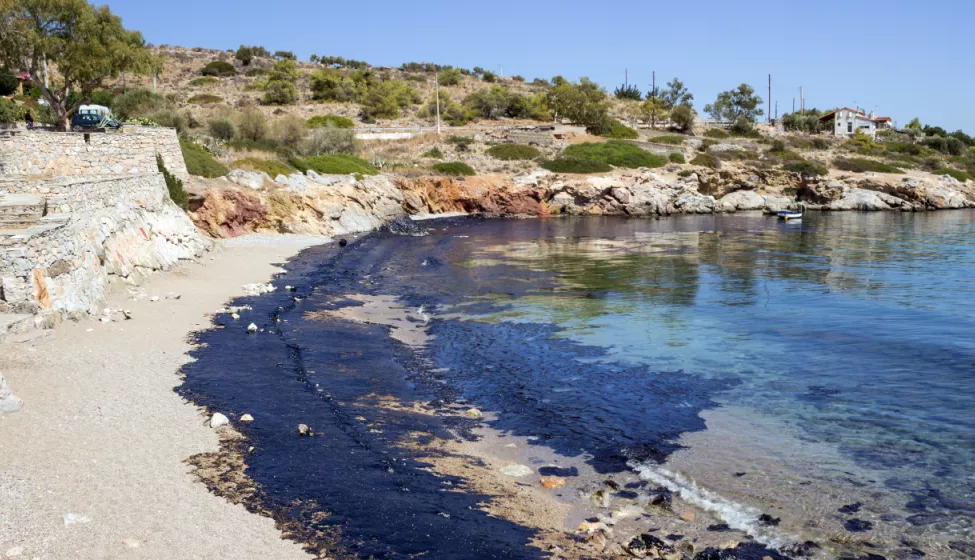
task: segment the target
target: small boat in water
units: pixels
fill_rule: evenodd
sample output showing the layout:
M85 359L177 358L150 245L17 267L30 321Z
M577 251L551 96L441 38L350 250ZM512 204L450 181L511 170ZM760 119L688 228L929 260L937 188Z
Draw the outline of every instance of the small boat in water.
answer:
M785 210L776 212L778 219L786 221L793 220L801 220L804 210L804 205L799 204L796 210Z

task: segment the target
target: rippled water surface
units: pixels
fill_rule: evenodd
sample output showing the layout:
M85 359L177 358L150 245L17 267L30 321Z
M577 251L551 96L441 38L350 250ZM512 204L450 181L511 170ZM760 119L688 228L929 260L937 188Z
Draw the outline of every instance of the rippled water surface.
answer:
M975 254L975 213L962 211L921 214L815 214L788 226L761 216L734 215L640 220L597 218L434 223L429 237L370 236L334 256L310 251L286 279L298 287L298 303L288 293L251 299L273 336L242 340L236 325L206 335L182 391L204 404L275 416L282 425L247 428L256 448L249 472L279 504L311 499L330 513L313 524L342 528L342 543L358 553L394 558L434 552L434 557L535 557L524 548L531 533L470 509L481 498L448 492L450 481L426 475L421 460L395 445L404 435L421 429L470 437L469 427L402 412L414 401L447 408L470 402L492 415L491 427L586 462L599 473L638 472L656 484L667 484L734 526L749 527L756 511L769 511L783 518L780 533L824 543L852 543L890 558L965 558L975 554ZM312 316L382 296L430 317L428 342L418 351L391 340L383 328L323 322ZM324 438L311 442L282 437L298 420L321 428ZM374 405L377 395L405 404L396 411ZM407 517L413 530L389 528ZM231 366L248 355L245 371Z

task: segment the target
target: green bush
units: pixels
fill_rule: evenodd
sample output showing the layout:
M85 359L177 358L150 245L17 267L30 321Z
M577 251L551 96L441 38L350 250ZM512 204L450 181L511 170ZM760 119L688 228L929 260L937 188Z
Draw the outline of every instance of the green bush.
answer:
M939 176L943 175L947 175L952 177L961 182L964 182L970 179L975 179L972 174L967 172L958 170L953 168L939 168L932 173Z
M187 101L188 103L193 104L211 104L223 102L223 98L219 96L210 94L200 94L190 97Z
M461 81L462 75L460 69L449 69L438 73L437 77L440 86L451 86L458 85Z
M670 113L670 119L675 129L682 132L687 132L691 130L696 120L697 115L693 108L688 105L684 105L682 104L672 109Z
M236 134L236 128L233 122L228 118L214 118L207 122L207 129L210 136L222 141L228 141L233 139Z
M8 96L16 92L19 86L19 81L7 68L0 68L0 96Z
M204 76L202 77L198 77L190 80L189 85L192 87L198 87L216 84L219 83L219 79L215 77L211 76Z
M754 127L752 122L744 118L740 118L734 122L728 130L729 133L734 136L749 138L760 138L761 136L759 132Z
M266 116L260 110L255 107L248 107L237 115L237 129L239 138L244 140L255 141L259 141L263 140L267 137L269 129Z
M831 147L831 143L827 139L823 138L816 137L811 140L811 144L814 149L819 150L827 150Z
M290 160L291 165L303 172L311 170L321 174L331 174L346 175L350 174L377 175L378 171L372 164L355 156L344 154L330 154Z
M147 89L133 88L114 98L112 105L112 109L115 116L122 120L127 120L146 116L159 111L173 109L173 102L168 98L154 93Z
M158 171L162 173L171 199L174 203L185 211L188 209L189 196L184 187L183 181L171 174L165 166L161 156L157 153L156 158Z
M497 82L497 75L492 72L484 72L482 76L482 79L486 82L493 83Z
M348 118L335 115L325 115L323 116L317 116L307 119L306 126L310 129L329 127L348 129L354 128L354 122Z
M865 172L888 173L903 173L902 169L892 165L865 158L836 158L833 163L835 168L846 171L861 173Z
M204 66L200 73L206 76L230 76L238 74L232 63L224 61L213 61Z
M0 124L12 124L22 122L25 114L24 107L4 98L0 98Z
M613 120L608 131L600 135L604 137L616 139L636 139L640 137L636 130L626 126L619 121Z
M721 159L713 153L700 153L692 159L690 163L693 165L708 167L714 169L720 169L721 165Z
M369 88L365 97L361 102L363 113L367 116L374 118L397 118L401 116L405 108L420 102L420 97L409 85L401 81L386 81Z
M931 155L931 150L920 145L896 142L885 142L883 145L886 151L901 154L921 157Z
M807 177L814 177L827 175L828 171L824 166L808 161L803 160L788 163L783 166L783 169L791 172L800 174Z
M446 141L451 144L458 146L462 146L467 147L475 143L474 137L464 136L455 136L457 135L448 137Z
M287 147L283 146L275 140L268 138L257 140L243 138L239 136L226 143L227 147L239 151L260 151L274 153L287 158L293 157L295 154L293 150Z
M570 146L564 150L562 157L581 159L592 159L604 162L615 167L638 168L643 167L654 168L666 165L667 159L663 156L652 154L633 144L622 140L611 140L604 143L585 143Z
M674 136L654 136L649 138L648 141L654 143L679 146L683 144L685 138L680 136Z
M313 130L309 137L302 142L301 150L304 155L309 156L341 154L356 155L359 150L359 144L354 130L346 128L323 127Z
M546 160L541 163L541 167L550 171L560 173L584 174L593 173L603 173L611 171L612 167L609 164L602 161L574 158L561 157L554 160Z
M679 172L678 176L682 178L687 178L694 174L696 172L690 169L686 169Z
M668 158L671 163L682 164L686 163L684 156L679 152L672 152Z
M434 148L430 150L421 155L424 157L436 159L442 159L445 157L442 151L438 148Z
M232 168L263 172L273 179L279 175L289 175L295 172L295 169L289 165L279 160L265 159L253 157L249 157L234 161L231 165Z
M730 134L724 130L719 128L709 128L704 134L705 137L716 139L726 139L730 137Z
M462 162L444 162L440 163L434 164L433 169L442 174L452 176L472 176L476 175L476 171L468 165Z
M487 151L487 154L495 158L507 161L524 160L531 160L537 158L540 154L539 150L532 146L517 144L501 144L490 147Z
M158 126L171 128L175 129L177 133L182 133L187 131L190 127L189 119L185 113L181 113L173 109L163 109L147 114L146 118L158 124Z
M264 95L262 100L265 104L282 105L291 104L298 100L299 96L297 88L297 81L300 76L295 60L285 58L276 62L268 75L268 79L264 87Z
M224 176L229 172L228 168L214 159L213 156L202 147L186 139L180 139L180 146L186 164L187 170L190 174L203 177L212 178Z

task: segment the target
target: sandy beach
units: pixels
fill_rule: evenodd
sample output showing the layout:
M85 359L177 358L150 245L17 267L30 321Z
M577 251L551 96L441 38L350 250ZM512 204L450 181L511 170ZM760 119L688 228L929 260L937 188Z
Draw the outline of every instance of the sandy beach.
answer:
M136 301L126 287L119 287L106 306L131 310L133 319L101 324L96 318L58 327L55 340L35 345L0 345L0 370L25 404L21 411L0 418L0 558L58 559L99 558L227 558L293 559L309 557L298 544L284 540L271 519L255 515L211 493L190 474L189 456L218 450L218 437L200 410L171 390L181 382L176 372L188 359L188 334L209 325L209 316L231 298L242 294L243 284L268 281L281 263L308 246L328 241L320 237L254 235L228 241L198 263L187 263L170 272L158 274L133 291L145 295ZM166 299L169 293L179 294L179 299Z

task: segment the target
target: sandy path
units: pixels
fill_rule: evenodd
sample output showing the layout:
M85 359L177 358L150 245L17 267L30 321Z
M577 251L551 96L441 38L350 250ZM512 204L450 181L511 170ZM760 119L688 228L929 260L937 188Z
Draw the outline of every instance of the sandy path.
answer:
M122 293L110 300L109 307L131 309L134 320L104 324L92 320L61 325L56 340L33 347L0 345L0 369L25 404L22 412L0 417L0 558L77 559L125 558L246 559L283 559L310 558L298 545L282 539L271 518L260 517L209 493L204 485L194 482L185 459L194 454L218 450L218 440L195 406L186 403L172 391L179 381L175 373L188 359L187 333L210 324L207 315L241 292L242 284L267 281L276 266L306 246L322 242L320 237L252 236L231 241L200 264L189 264L174 272L156 275L143 287L149 296L178 292L180 300L132 301ZM85 516L91 521L66 525L62 515L70 513Z

